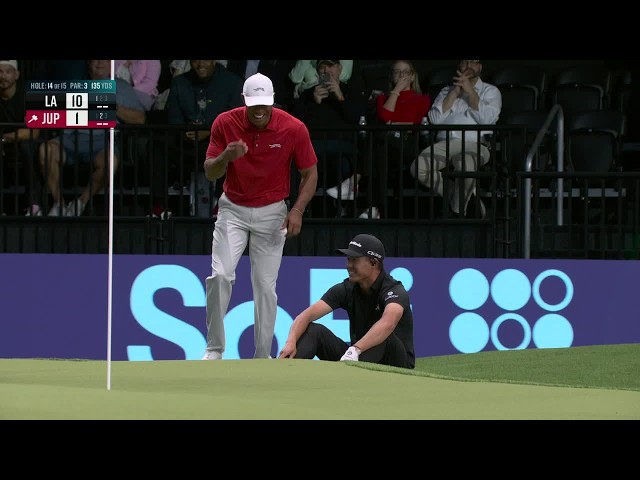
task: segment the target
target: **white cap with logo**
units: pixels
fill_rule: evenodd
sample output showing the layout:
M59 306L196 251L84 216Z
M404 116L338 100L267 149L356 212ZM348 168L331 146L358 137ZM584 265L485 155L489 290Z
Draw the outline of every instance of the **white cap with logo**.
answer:
M258 105L265 105L270 106L274 104L274 93L272 81L266 76L260 73L256 73L245 80L242 94L243 94L246 106L250 107Z

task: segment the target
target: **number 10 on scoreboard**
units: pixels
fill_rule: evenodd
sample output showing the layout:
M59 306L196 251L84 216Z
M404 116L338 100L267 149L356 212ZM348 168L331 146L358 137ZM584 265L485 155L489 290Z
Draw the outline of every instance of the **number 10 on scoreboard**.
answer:
M71 127L88 126L89 120L88 110L89 108L89 93L66 93L66 126Z

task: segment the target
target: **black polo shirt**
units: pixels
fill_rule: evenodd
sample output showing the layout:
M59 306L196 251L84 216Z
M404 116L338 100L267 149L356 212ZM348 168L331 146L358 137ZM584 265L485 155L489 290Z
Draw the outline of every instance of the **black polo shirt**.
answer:
M413 317L408 294L401 282L395 279L390 275L382 271L367 293L363 292L358 284L350 282L348 278L332 287L322 296L322 300L328 304L332 309L342 308L347 312L350 323L350 336L352 345L362 338L381 317L387 304L392 303L397 303L403 307L404 312L393 333L401 340L405 347L406 353L411 360L411 364L415 364L415 357L413 337Z

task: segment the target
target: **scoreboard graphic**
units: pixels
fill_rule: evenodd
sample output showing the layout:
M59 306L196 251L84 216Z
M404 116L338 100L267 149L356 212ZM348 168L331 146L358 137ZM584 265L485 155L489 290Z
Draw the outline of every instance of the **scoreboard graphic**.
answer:
M26 81L25 108L26 112L25 123L28 128L116 128L116 80L84 80L62 81Z

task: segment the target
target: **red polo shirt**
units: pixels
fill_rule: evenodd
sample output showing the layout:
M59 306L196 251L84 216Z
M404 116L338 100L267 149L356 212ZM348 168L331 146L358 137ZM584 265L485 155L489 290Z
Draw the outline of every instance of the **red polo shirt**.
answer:
M261 130L254 127L247 118L246 107L242 106L224 112L217 116L212 125L209 145L206 154L206 158L218 157L231 141L244 140L248 147L247 153L228 164L223 189L229 199L236 204L249 207L260 207L280 201L288 197L290 190L291 161L295 162L297 170L309 168L317 163L317 157L309 136L308 130L304 123L290 114L278 108L273 108L270 121L266 128Z

